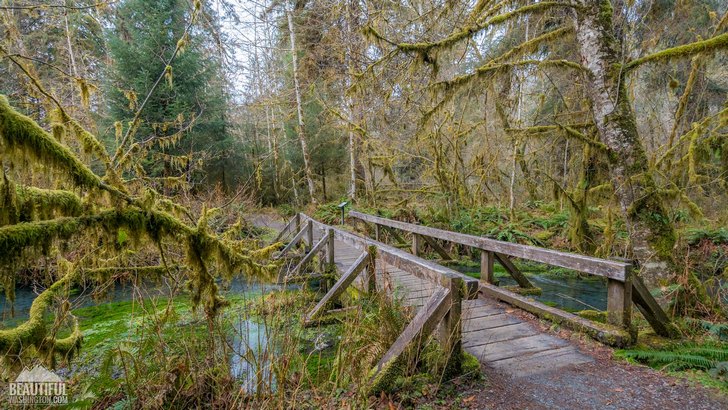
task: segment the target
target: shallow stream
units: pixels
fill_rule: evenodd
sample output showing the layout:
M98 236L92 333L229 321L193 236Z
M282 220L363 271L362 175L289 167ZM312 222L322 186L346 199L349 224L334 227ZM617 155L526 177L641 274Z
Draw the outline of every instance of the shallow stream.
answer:
M607 307L607 285L605 279L597 277L580 277L574 274L557 274L541 269L535 272L527 267L521 267L522 271L535 286L542 289L542 295L534 297L537 301L569 311L578 311L587 309L604 311ZM499 286L509 286L518 284L513 278L504 272L496 272L496 277L500 282ZM480 274L480 266L471 266L453 265L452 268L466 274Z

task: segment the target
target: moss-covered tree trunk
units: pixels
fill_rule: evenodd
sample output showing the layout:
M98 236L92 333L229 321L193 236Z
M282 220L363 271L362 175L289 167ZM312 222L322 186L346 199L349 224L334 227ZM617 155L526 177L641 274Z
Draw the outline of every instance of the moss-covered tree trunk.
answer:
M668 277L672 269L670 255L675 241L674 230L661 199L648 163L647 157L637 131L634 113L626 95L621 60L621 41L615 35L613 24L613 9L609 0L584 0L585 7L577 12L576 31L582 63L587 70L585 81L593 115L600 139L608 148L610 177L629 231L630 242L633 255L640 263L642 277L652 285Z

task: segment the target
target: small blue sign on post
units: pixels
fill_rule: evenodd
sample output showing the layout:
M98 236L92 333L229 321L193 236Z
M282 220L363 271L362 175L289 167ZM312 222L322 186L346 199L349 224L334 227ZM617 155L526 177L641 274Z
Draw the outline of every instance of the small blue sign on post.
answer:
M341 211L341 225L344 225L345 223L345 208L348 204L348 202L346 200L338 205L338 207Z

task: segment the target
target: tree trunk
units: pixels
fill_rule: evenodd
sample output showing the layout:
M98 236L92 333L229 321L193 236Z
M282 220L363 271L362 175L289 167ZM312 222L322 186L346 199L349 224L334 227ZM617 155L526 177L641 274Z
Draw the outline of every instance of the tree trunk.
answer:
M585 80L593 116L600 139L608 148L609 170L614 190L629 232L630 245L634 258L640 262L642 275L652 286L668 277L672 269L671 253L675 242L674 229L661 200L643 147L637 131L635 117L627 96L621 69L621 41L614 36L613 11L609 0L586 0L584 9L577 13L576 32L582 63L588 71Z
M297 129L298 136L301 146L304 165L304 171L308 186L311 203L316 204L315 189L313 175L310 164L311 162L305 134L305 126L302 105L298 71L297 53L295 32L293 22L292 11L287 11L287 18L288 22L291 46L293 68L294 88L296 100L298 124Z
M322 189L323 193L323 198L324 202L328 201L327 195L326 180L326 171L325 164L322 163L321 168Z
M276 203L280 200L280 194L279 179L280 181L279 168L278 139L274 128L271 132L271 127L275 127L275 115L272 109L268 106L266 106L266 117L268 137L273 161L273 190Z
M356 201L359 189L367 187L362 187L362 182L365 178L364 173L364 167L360 159L361 141L363 135L358 135L354 129L352 124L360 124L361 118L361 113L356 102L356 93L346 96L347 113L349 125L348 137L349 145L349 162L350 170L348 195L351 202ZM360 11L358 7L358 2L349 0L346 4L346 14L345 18L346 30L346 58L347 72L346 83L347 89L351 87L355 81L354 75L359 66L359 62L355 51L357 46L361 49L362 45L356 42L358 38L357 33L361 28L357 21L357 13Z

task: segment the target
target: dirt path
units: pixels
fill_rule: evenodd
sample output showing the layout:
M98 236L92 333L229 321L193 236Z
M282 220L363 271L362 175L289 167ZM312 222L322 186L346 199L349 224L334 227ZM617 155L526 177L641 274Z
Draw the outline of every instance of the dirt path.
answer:
M262 228L268 228L273 230L278 231L282 230L285 226L287 222L278 214L272 210L260 210L254 213L245 215L246 220L255 226Z
M612 358L612 350L584 336L565 330L560 330L555 334L576 347L584 354L593 358L593 362L579 364L524 377L511 377L489 366L484 366L486 388L472 392L475 397L471 408L488 409L686 409L694 410L711 409L728 409L728 397L710 389L669 376L647 367L632 365ZM518 312L520 316L546 331L548 326L528 313Z

